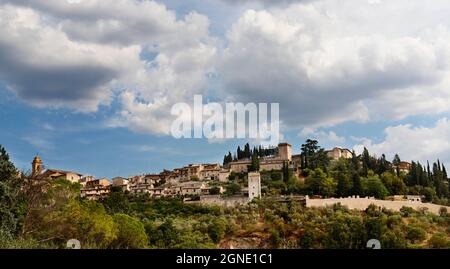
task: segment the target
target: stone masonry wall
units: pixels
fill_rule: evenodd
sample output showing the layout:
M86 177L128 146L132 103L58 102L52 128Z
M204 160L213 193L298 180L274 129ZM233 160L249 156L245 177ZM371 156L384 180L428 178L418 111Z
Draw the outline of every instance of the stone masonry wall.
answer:
M430 212L435 214L439 214L440 209L443 207L447 208L447 211L450 212L450 207L443 206L429 203L416 202L406 201L391 201L379 200L372 198L367 197L365 198L341 198L319 199L310 199L307 196L306 201L306 207L322 207L331 206L339 203L344 206L346 206L350 209L363 210L367 209L369 205L373 204L377 206L396 211L399 211L403 206L412 208L418 210L425 208Z

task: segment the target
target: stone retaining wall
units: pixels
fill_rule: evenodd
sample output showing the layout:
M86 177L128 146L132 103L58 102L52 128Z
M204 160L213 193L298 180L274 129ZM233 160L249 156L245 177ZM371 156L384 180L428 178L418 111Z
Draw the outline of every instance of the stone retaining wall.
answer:
M443 207L447 208L447 211L450 212L450 207L443 206L429 203L416 202L408 201L393 201L379 200L372 198L367 197L365 198L340 198L318 199L310 199L307 196L306 201L306 207L322 207L331 206L340 203L341 205L346 206L350 209L364 210L367 209L369 205L373 204L377 206L396 211L398 211L403 207L410 207L416 210L418 210L426 208L430 213L439 214L440 209Z

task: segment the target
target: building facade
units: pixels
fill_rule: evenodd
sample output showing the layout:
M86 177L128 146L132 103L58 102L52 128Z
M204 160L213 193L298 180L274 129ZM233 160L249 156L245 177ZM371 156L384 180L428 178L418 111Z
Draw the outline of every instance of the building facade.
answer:
M90 200L99 200L106 197L110 193L111 189L111 182L108 181L110 180L104 179L98 179L92 181L86 182L86 186L81 189L81 198L84 198Z
M261 180L260 173L258 172L251 172L249 173L248 174L248 191L249 199L250 201L254 199L255 198L261 198L262 194L261 193Z
M337 147L333 149L326 152L328 157L332 159L333 160L338 160L341 158L345 158L347 159L352 158L352 151L348 150L350 149L345 149Z

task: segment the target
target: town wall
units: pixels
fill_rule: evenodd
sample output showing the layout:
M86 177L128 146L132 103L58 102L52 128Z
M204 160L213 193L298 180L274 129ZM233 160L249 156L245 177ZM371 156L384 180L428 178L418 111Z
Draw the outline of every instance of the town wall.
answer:
M331 206L339 203L344 206L346 206L350 209L363 210L367 209L372 203L376 206L396 211L400 211L401 207L410 207L416 210L420 210L426 208L429 213L439 214L440 209L443 207L447 208L447 211L450 212L450 207L443 206L429 203L416 202L410 201L392 201L380 200L368 197L364 198L353 197L345 198L316 199L310 199L307 196L306 201L306 207L322 207Z

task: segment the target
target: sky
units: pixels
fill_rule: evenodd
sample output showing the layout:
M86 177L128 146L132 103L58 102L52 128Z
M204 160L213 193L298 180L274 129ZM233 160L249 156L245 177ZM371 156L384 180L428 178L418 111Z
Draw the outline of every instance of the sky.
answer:
M176 168L190 163L222 162L223 155L248 141L244 139L217 140L197 139L174 139L169 132L174 116L170 113L173 105L180 102L192 103L194 95L203 95L208 100L218 102L279 103L282 138L292 144L294 153L299 153L301 144L308 138L315 138L327 149L337 146L346 147L359 152L365 147L378 156L384 153L390 160L397 152L403 160L450 162L450 1L435 0L430 3L420 0L208 0L170 0L164 1L108 0L0 0L0 144L4 146L19 169L28 171L34 155L39 154L48 168L66 169L100 177L128 176Z

